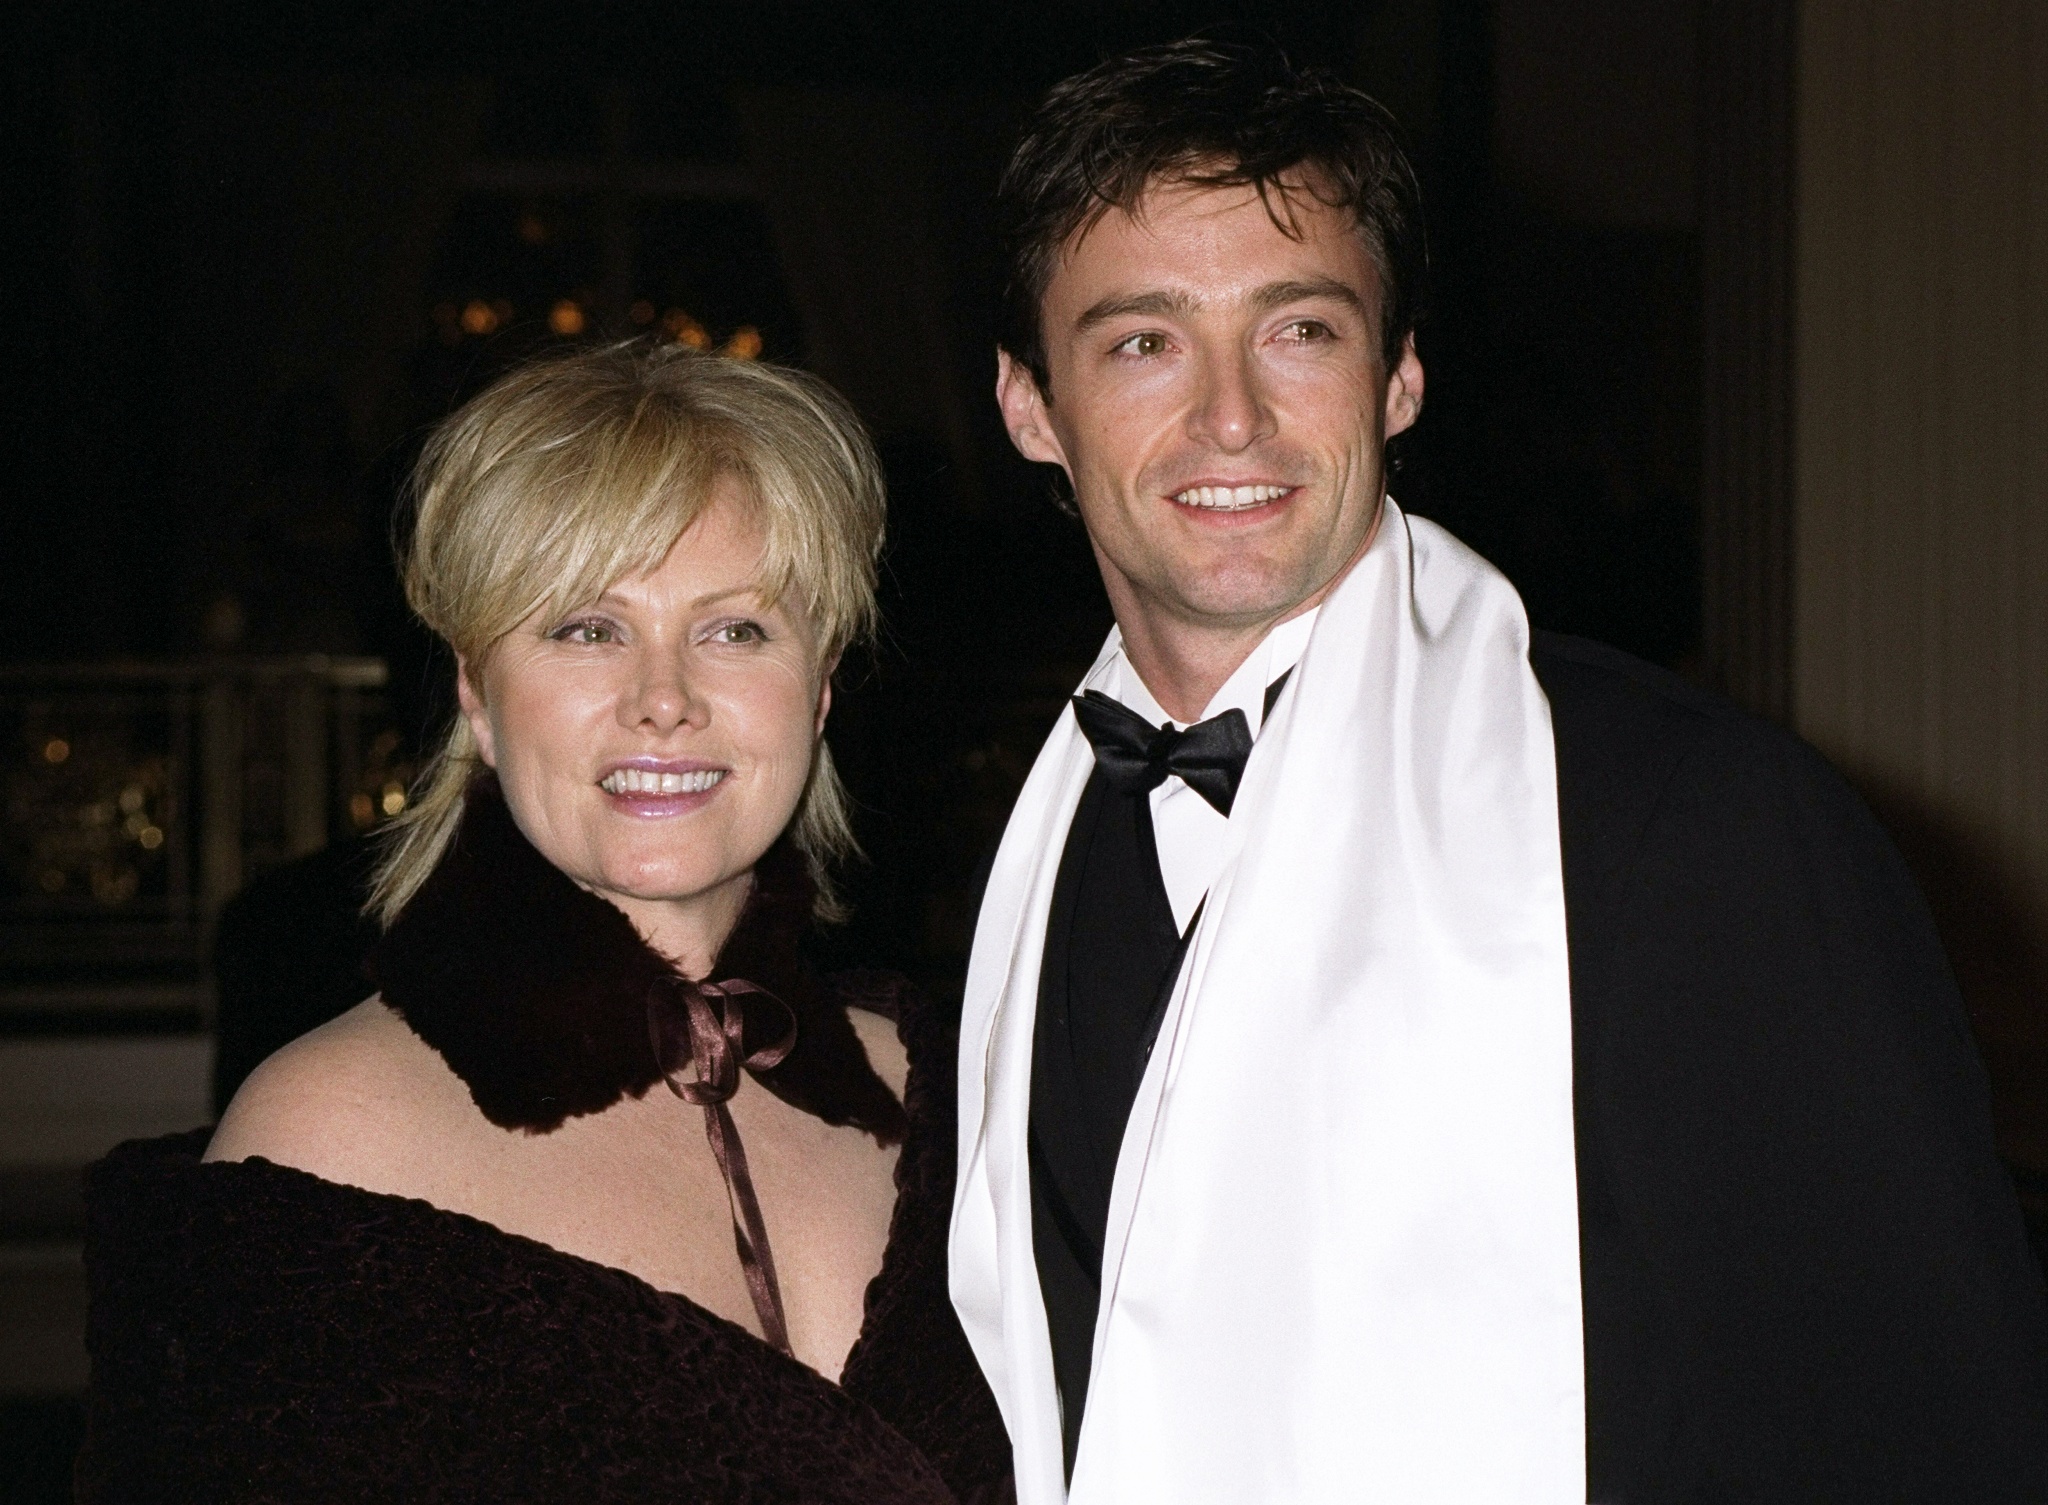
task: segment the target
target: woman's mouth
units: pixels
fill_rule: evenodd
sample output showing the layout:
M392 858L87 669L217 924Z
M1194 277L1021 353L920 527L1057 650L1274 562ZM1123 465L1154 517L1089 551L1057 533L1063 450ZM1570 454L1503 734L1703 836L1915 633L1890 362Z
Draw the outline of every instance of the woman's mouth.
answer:
M706 792L726 777L729 770L713 768L671 772L629 767L617 769L600 781L598 786L614 796L653 796L695 794Z
M657 819L681 816L696 811L715 798L732 770L693 762L664 763L648 760L614 767L597 782L613 810L634 818Z

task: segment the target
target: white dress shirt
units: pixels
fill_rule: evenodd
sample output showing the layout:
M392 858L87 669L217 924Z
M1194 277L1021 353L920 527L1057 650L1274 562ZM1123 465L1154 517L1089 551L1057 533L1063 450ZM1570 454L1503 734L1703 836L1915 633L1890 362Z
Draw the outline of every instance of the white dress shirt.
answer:
M1162 876L1177 928L1185 932L1202 898L1210 889L1224 861L1227 819L1177 776L1170 776L1149 795ZM1306 647L1320 606L1275 626L1210 700L1196 720L1206 720L1236 708L1243 712L1254 740L1261 732L1268 686L1298 663ZM1171 721L1125 656L1118 661L1115 695L1124 705L1156 726Z

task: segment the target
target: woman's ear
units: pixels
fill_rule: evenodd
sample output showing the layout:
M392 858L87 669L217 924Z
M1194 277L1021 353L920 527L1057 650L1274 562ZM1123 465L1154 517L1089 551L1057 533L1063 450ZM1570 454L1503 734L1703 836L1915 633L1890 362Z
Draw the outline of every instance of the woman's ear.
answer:
M832 679L842 656L835 653L824 666L821 676L818 700L815 717L814 736L822 734L832 702Z
M496 764L493 730L483 696L470 662L464 657L457 655L457 693L461 713L468 723L482 762L495 770Z

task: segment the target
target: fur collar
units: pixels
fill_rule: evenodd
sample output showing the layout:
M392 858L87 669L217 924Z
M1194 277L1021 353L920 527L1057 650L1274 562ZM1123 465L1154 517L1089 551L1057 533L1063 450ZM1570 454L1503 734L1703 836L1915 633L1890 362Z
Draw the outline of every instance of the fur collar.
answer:
M649 991L677 977L672 964L645 943L621 910L581 888L539 854L514 823L492 774L472 783L460 827L446 854L373 951L369 966L384 998L466 1083L479 1109L494 1124L538 1134L645 1092L661 1078L648 1031ZM858 1126L883 1144L900 1143L907 1127L902 1107L874 1071L845 1011L849 1001L876 1006L859 986L830 987L799 955L815 893L800 852L780 841L756 866L754 893L710 980L745 979L779 997L797 1017L796 1045L779 1065L753 1073L776 1096L832 1124Z

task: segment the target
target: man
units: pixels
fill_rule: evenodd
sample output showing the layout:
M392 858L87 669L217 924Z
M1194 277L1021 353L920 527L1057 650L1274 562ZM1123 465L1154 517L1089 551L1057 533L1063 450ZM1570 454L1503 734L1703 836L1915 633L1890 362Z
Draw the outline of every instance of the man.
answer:
M1415 185L1383 112L1359 94L1263 53L1190 42L1110 62L1052 91L1001 188L1012 262L997 393L1019 451L1066 472L1118 625L1026 782L988 880L965 997L952 1292L1011 1429L1021 1501L1588 1501L2048 1500L2048 1305L1992 1148L1982 1076L1926 914L1889 844L1838 779L1799 742L1616 652L1529 632L1519 599L1488 565L1384 494L1384 441L1417 420L1425 384L1412 337L1424 259Z

